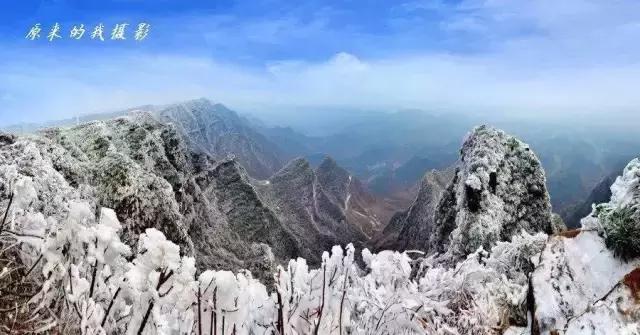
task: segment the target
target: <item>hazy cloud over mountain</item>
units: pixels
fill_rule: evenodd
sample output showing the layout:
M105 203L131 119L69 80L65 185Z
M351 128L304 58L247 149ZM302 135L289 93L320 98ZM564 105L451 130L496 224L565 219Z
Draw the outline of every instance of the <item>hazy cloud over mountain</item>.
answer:
M366 1L333 2L307 1L297 4L287 1L257 1L250 4L225 1L182 8L180 4L136 5L127 17L116 14L117 3L81 4L71 1L44 2L38 5L11 4L13 12L21 15L0 14L4 24L0 33L0 124L50 119L147 103L163 103L199 96L207 96L241 110L260 112L307 107L339 107L369 109L389 109L412 108L469 112L497 112L536 116L579 115L618 115L628 120L633 117L640 100L634 89L640 82L640 48L636 46L640 35L640 4L631 0L611 2L578 0L533 2L521 0L450 1L437 0L373 5ZM149 40L141 43L108 41L26 41L24 36L31 25L40 22L45 29L55 22L69 28L74 24L104 22L107 26L124 21L134 23L148 20L153 30Z

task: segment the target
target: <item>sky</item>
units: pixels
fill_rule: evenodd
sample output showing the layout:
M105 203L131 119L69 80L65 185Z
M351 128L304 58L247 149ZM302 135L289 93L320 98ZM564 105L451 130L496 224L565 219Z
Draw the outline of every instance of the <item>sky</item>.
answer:
M187 1L154 0L78 1L63 0L29 1L0 0L0 125L51 120L148 104L164 104L203 96L243 112L255 114L328 108L384 110L415 109L472 113L492 113L541 118L559 117L628 122L638 121L640 71L640 2L635 0L418 0L396 1L364 0L324 1L315 0ZM110 40L111 29L119 23L127 23L126 40ZM150 24L149 35L140 42L133 37L139 23ZM90 33L97 24L105 25L105 42L89 38ZM86 32L80 41L69 38L71 27L84 23ZM40 39L30 40L25 37L38 22L42 28ZM45 37L57 22L62 38L50 41Z

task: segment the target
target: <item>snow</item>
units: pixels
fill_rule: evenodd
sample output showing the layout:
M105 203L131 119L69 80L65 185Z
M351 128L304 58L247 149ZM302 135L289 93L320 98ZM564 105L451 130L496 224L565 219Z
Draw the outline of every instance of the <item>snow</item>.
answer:
M470 174L465 182L465 184L475 190L479 190L478 191L482 189L482 182L478 176L479 175L473 174Z
M524 232L509 242L500 242L489 252L480 249L454 268L447 268L428 258L419 262L419 270L407 253L384 251L375 254L366 249L361 252L366 268L362 269L355 263L355 248L350 244L344 249L337 245L323 254L320 268L310 269L304 259L291 260L286 267L279 266L275 274L275 293L245 271L237 272L208 270L196 277L195 258L180 255L180 247L167 239L162 232L152 228L147 229L139 237L134 258L127 262L132 251L118 239L122 227L112 209L101 208L96 216L89 203L73 200L66 204L69 209L67 216L55 225L43 243L32 245L41 248L43 259L39 278L43 281L42 290L30 301L35 311L54 305L60 306L66 322L80 327L81 333L173 334L194 332L198 334L224 333L251 334L283 331L287 334L339 334L345 332L355 334L388 333L418 334L431 333L485 334L494 332L494 327L504 321L503 316L525 304L528 283L522 269L505 267L504 264L518 264L540 251L546 238L544 234L531 235ZM520 321L526 326L526 314Z
M488 249L496 242L517 234L523 230L532 233L540 232L551 233L551 207L543 169L537 156L522 142L498 129L485 126L475 128L465 140L462 147L460 160L456 165L455 181L445 192L437 208L434 226L429 237L429 252L443 252L447 255L443 259L452 265L462 260L469 254L481 247Z
M348 210L349 206L349 202L351 197L351 193L350 189L351 189L352 176L350 174L348 177L348 182L346 187L345 188L347 192L347 195L344 204L343 208L344 206L345 211Z
M635 335L640 334L640 309L633 295L627 287L622 284L618 284L607 296L606 298L596 303L586 312L577 316L567 325L565 335L583 334L588 331L592 334L601 335L615 335L619 334L628 335Z
M635 158L624 169L622 176L619 176L611 187L612 195L610 203L611 205L615 205L619 207L625 207L632 203L637 205L640 198L640 158Z
M615 257L612 251L606 248L604 241L595 231L582 231L577 236L570 238L555 236L551 238L541 256L541 265L534 271L532 280L536 305L535 316L538 321L542 334L547 334L553 330L564 329L567 320L585 311L596 301L604 297L620 280L625 275L640 265L640 260L635 260L627 263Z

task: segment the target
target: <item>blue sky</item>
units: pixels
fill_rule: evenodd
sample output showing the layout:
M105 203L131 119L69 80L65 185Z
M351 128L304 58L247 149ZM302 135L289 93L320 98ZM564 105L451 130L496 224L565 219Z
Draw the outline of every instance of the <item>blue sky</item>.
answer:
M640 98L637 88L640 83L640 2L633 0L536 0L514 0L302 1L294 0L214 1L125 0L113 1L22 1L0 0L0 124L41 121L150 103L165 103L204 96L242 111L253 112L330 107L387 110L407 108L480 113L507 113L532 116L578 115L634 117ZM73 24L85 24L88 30L100 22L108 29L123 21L133 26L143 21L152 25L149 37L144 41L93 41L86 36L78 42L66 37ZM48 43L44 37L54 22L62 26L63 39ZM24 37L35 22L43 25L41 40L29 41Z

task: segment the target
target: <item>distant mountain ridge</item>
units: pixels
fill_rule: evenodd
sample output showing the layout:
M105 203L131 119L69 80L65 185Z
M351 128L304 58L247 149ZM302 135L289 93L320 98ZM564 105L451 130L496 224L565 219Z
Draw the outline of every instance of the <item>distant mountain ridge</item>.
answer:
M568 228L580 228L580 220L591 213L593 205L606 202L611 198L611 186L615 181L616 177L618 176L618 172L613 172L611 175L607 176L600 181L589 194L587 198L581 203L567 209L564 214L564 219Z
M201 98L168 105L145 105L112 112L90 114L77 117L38 124L25 124L6 127L4 131L20 134L34 133L39 130L48 128L71 127L94 121L104 121L123 116L131 115L142 112L148 112L155 118L164 123L173 123L193 150L207 154L218 159L236 158L253 177L264 179L269 177L283 166L286 159L280 149L267 138L250 126L250 122L242 118L235 112L220 104L215 104L206 98Z
M382 198L403 198L398 209L408 206L411 201L406 199L408 189L418 184L425 172L433 169L442 170L455 162L460 140L473 125L487 122L485 117L477 116L465 117L451 113L406 110L397 112L334 110L297 111L286 117L272 117L262 120L257 118L269 116L268 111L256 111L255 117L241 116L227 108L203 98L181 103L161 106L146 105L115 112L87 115L39 125L19 125L7 128L14 133L29 133L45 126L72 126L92 120L103 120L128 114L133 111L150 111L164 120L183 124L183 132L193 132L195 148L217 147L212 154L218 158L235 157L245 168L250 176L264 180L283 167L286 162L297 157L305 157L315 166L328 154L343 167L359 178L367 190ZM569 225L575 225L578 216L570 217L572 211L583 205L588 195L603 178L619 170L621 166L637 155L638 137L619 136L614 132L601 129L594 135L594 129L578 128L542 123L537 127L530 127L521 120L503 119L493 123L517 135L535 147L546 172L546 177L553 207ZM208 133L210 127L198 128L198 123L206 123L220 127L221 132ZM187 111L175 115L172 111Z
M248 125L247 121L242 119L235 113L221 104L214 104L206 99L198 99L164 107L157 110L154 115L164 122L172 122L182 134L193 149L207 154L218 159L233 156L254 178L267 179L283 166L283 154L278 147Z

